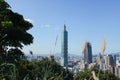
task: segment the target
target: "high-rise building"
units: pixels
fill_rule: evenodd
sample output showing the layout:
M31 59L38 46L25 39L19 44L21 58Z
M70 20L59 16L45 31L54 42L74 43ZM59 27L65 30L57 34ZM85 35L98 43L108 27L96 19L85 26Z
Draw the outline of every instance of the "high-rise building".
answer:
M68 63L68 33L66 29L66 25L64 25L64 29L62 33L62 38L61 51L61 66L67 67Z
M92 63L92 47L90 43L88 42L86 42L85 45L84 58L85 69L86 68L88 68L89 64Z
M108 67L113 67L114 65L114 61L113 56L109 54L109 55L106 56L106 66L108 70L110 68Z
M109 54L109 55L106 56L106 66L107 70L109 70L113 73L115 73L115 69L114 69L116 65L116 56L114 54L114 56Z

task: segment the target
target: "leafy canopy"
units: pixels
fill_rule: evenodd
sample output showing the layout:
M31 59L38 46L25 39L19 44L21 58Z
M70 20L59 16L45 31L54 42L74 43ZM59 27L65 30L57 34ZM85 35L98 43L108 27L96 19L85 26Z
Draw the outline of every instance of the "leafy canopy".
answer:
M33 27L32 23L29 22L25 20L23 16L20 14L12 11L10 5L6 2L4 0L0 0L0 55L1 55L0 59L4 56L8 55L6 54L12 54L10 53L14 54L12 52L18 52L17 55L18 53L19 55L19 51L21 55L21 52L20 52L23 47L25 45L31 45L29 44L33 43L33 37L29 32L28 34L28 30L32 28ZM9 51L13 51L11 52Z

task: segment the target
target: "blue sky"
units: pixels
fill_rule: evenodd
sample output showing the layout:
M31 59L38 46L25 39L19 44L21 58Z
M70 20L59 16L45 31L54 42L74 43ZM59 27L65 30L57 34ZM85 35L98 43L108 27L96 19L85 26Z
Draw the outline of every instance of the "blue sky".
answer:
M77 54L80 55L81 53L82 45L84 40L86 40L92 44L92 48L93 54L98 54L101 50L101 45L102 37L104 36L106 40L106 50L105 52L106 54L114 52L119 52L120 50L120 36L119 38L120 32L120 0L5 0L11 5L11 9L15 12L17 12L23 15L25 19L29 20L33 23L34 27L30 30L29 31L34 37L34 43L29 46L25 46L23 50L25 53L29 53L30 49L33 53L38 54L50 53L51 51L55 53L60 53L61 51L61 33L63 29L64 23L67 26L69 43L68 42L69 48L69 53ZM55 40L57 35L58 35L58 39L56 47L55 46Z

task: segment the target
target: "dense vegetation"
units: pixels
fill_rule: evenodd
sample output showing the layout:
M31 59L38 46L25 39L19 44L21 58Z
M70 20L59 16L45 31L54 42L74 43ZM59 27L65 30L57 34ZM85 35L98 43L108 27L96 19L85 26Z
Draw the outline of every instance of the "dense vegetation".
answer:
M89 80L120 80L119 78L118 78L113 74L109 71L104 71L96 69L88 69L81 71L75 75L74 80L86 80L84 79ZM94 73L95 73L95 74L94 75Z

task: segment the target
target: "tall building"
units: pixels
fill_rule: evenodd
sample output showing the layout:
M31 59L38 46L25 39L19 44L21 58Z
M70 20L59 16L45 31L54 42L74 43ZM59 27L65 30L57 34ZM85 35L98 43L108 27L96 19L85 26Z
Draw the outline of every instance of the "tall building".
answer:
M64 29L62 33L62 38L61 51L61 66L67 67L68 63L68 33L66 29L66 25L64 25Z
M116 55L110 55L110 54L106 56L106 66L107 70L109 70L113 73L115 73L116 59Z
M89 64L92 63L92 47L90 43L88 42L86 42L85 45L84 56L84 60L85 68L88 68Z
M112 55L111 56L110 54L106 56L106 66L108 70L110 68L108 67L113 67L115 63L114 64L114 59Z

